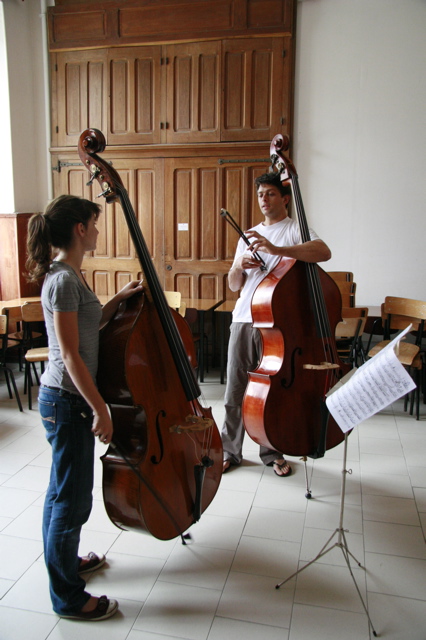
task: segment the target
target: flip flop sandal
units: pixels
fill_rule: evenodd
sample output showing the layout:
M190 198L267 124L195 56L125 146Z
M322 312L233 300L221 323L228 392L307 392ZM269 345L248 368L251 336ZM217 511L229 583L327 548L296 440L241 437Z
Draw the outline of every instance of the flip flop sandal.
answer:
M279 477L287 477L291 475L292 471L292 469L286 460L283 460L282 464L275 462L273 462L271 466L276 466L281 470L288 466L288 471L284 473L278 473L274 468L274 473Z

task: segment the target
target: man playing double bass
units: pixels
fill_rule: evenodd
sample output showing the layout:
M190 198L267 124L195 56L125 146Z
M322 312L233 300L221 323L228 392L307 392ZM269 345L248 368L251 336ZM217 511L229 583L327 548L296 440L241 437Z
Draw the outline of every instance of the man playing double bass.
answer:
M239 465L242 460L242 447L245 434L242 419L242 403L247 384L247 372L256 369L261 357L261 337L258 330L252 327L251 301L257 286L276 265L282 256L306 262L316 263L329 260L332 252L311 228L309 241L302 244L298 222L288 217L287 207L291 197L291 186L282 184L278 173L266 173L255 179L259 206L264 217L262 222L245 233L252 243L250 249L240 237L233 263L228 275L229 288L233 291L242 290L233 312L228 350L227 381L225 396L225 418L221 433L224 454L222 471L227 472L231 465ZM260 457L264 465L273 466L275 474L281 477L289 476L293 471L280 452L260 446ZM262 269L258 259L253 256L259 251L267 269Z

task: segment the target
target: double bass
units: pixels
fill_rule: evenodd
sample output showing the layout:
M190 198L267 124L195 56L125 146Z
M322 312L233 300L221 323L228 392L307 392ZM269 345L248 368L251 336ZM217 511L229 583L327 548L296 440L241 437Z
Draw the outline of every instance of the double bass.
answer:
M128 195L117 172L97 154L105 150L105 138L99 130L89 128L80 135L78 149L80 158L91 174L88 185L96 179L101 185L107 203L120 201L141 266L144 288L143 293L122 302L114 316L101 332L97 381L99 390L110 409L114 430L112 442L103 458L103 494L106 511L114 524L123 529L148 532L158 539L166 540L179 536L198 520L215 496L222 475L222 448L220 436L210 409L202 407L200 400L201 395L192 364L195 358L192 336L189 326L181 316L169 308Z
M341 294L333 279L315 263L302 262L291 258L282 257L277 264L258 286L253 296L251 306L254 326L260 331L263 348L262 358L255 371L250 372L242 409L244 426L251 438L259 444L288 455L321 458L325 452L343 442L344 434L327 410L326 394L351 368L338 357L335 339L335 327L341 320ZM278 134L272 141L270 149L272 168L279 172L281 183L291 183L302 242L310 241L310 236L296 170L290 159L282 153L289 147L289 139Z

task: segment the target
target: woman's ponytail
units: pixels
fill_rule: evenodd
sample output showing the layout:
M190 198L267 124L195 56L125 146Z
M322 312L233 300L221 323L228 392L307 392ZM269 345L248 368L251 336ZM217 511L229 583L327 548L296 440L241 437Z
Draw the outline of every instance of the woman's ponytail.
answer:
M52 249L48 218L43 214L39 213L34 215L29 219L27 234L27 258L26 263L27 275L29 282L36 282L46 274L50 266L52 258Z

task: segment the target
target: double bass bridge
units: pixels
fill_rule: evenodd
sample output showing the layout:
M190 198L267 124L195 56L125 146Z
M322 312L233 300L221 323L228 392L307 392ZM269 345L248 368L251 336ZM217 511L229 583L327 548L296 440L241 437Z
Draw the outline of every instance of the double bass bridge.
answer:
M312 364L304 364L303 367L304 369L315 370L328 370L339 369L340 365L338 364L326 362L322 362L322 363L316 365Z
M172 425L168 430L173 433L198 432L206 430L214 426L214 422L212 419L194 415L188 415L185 419L185 424L178 424Z

